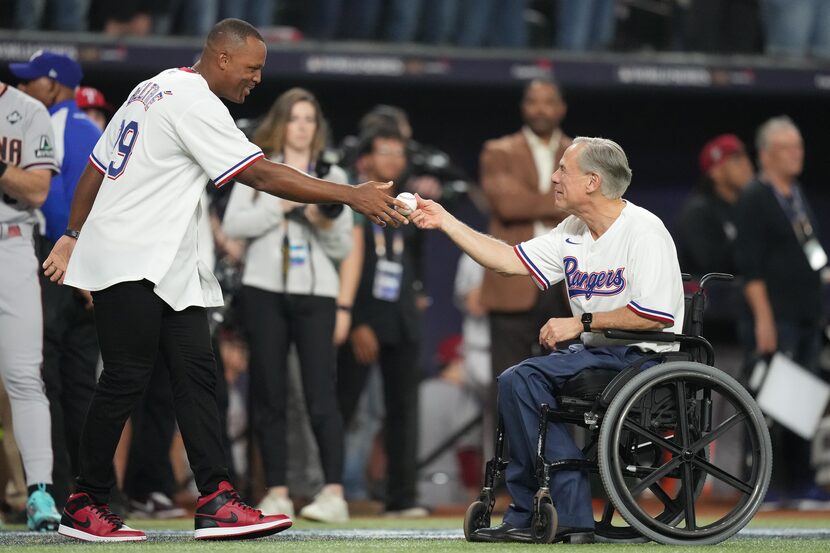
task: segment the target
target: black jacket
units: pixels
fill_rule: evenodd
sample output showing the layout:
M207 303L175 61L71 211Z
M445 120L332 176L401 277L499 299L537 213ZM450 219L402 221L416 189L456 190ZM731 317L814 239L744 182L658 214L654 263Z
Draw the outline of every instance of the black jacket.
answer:
M367 324L373 329L382 345L397 344L408 342L417 342L420 337L420 317L416 305L416 299L421 290L422 282L422 249L423 231L419 231L413 224L403 225L396 229L390 226L383 229L386 247L386 257L391 260L394 256L393 243L395 233L401 233L404 245L401 260L403 269L400 296L398 301L393 302L376 299L373 294L373 290L377 261L374 225L360 215L354 222L363 226L364 231L365 253L361 278L353 309L353 328L362 324Z
M743 191L737 205L737 217L738 235L736 245L736 261L739 272L747 281L759 279L765 282L775 320L810 322L819 320L821 316L821 286L819 272L812 269L798 240L789 219L772 191L771 186L760 181L754 181ZM805 197L804 201L808 216L818 236L817 220Z

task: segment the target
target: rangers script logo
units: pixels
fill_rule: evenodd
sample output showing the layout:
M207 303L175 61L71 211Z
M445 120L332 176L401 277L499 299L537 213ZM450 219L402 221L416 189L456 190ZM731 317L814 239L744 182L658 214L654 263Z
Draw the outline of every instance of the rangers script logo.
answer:
M564 258L564 266L569 297L585 296L589 300L593 295L604 296L612 296L622 292L627 284L624 275L625 267L611 270L587 273L578 269L578 259L569 256Z

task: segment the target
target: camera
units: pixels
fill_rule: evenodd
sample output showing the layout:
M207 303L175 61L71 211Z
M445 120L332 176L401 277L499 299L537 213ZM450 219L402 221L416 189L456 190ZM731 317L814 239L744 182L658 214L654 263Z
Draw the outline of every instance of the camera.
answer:
M345 205L336 203L334 204L318 204L318 210L322 216L328 219L336 219L343 211ZM296 222L309 223L305 215L305 205L294 208L285 213L285 217Z
M344 206L343 204L320 204L318 208L321 214L325 217L329 219L336 219L343 212Z

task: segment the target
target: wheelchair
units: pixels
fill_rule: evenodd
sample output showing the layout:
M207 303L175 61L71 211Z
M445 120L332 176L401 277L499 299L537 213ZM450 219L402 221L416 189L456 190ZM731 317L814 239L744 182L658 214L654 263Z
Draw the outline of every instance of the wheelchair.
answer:
M552 543L557 531L556 497L550 497L549 480L556 470L580 470L589 473L593 487L600 484L605 494L604 506L595 525L595 537L598 542L639 543L650 541L673 545L707 545L719 543L740 531L758 511L768 489L772 466L771 442L764 416L750 394L735 379L714 367L714 349L701 334L707 283L716 280L732 280L732 275L711 272L700 279L698 291L686 295L683 333L606 330L605 337L648 342L679 343L679 351L648 354L624 370L583 369L556 392L557 408L540 404L536 472L539 487L534 497L531 531L535 543ZM463 530L468 541L475 530L489 526L495 499L495 485L504 478L507 465L504 429L500 418L495 437L495 456L487 462L480 497L467 508ZM586 429L587 443L582 449L584 459L549 460L544 457L548 422L570 423ZM712 452L717 442L741 440L747 452L736 468L714 461ZM715 504L700 510L701 496L709 476L723 483L729 492ZM640 366L650 358L658 363L644 370Z

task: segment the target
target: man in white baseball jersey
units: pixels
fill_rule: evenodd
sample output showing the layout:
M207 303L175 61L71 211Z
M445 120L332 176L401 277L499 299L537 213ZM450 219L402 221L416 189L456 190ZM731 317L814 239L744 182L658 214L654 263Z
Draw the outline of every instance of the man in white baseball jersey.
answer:
M557 206L571 215L550 232L512 247L467 227L434 202L418 198L418 209L409 217L420 228L439 228L481 265L506 275L530 275L542 291L565 279L574 317L549 319L539 332L539 344L554 351L550 355L527 359L504 372L498 379L499 407L510 449L511 461L507 469L507 485L513 500L500 527L476 530L473 541L531 541L530 528L533 496L538 486L534 473L539 406L544 402L555 408L554 391L584 368L622 369L649 352L677 348L671 344L614 342L595 332L612 329L681 331L683 320L684 298L676 249L668 232L658 217L622 198L632 178L627 159L619 144L600 138L577 138L564 154L552 179ZM587 476L579 471L555 471L549 483L560 521L555 541L582 543L593 541L594 524ZM577 459L583 456L562 424L549 424L546 455L551 459ZM582 343L557 351L558 343L580 337Z
M37 273L37 261L33 245L33 231L36 221L34 210L43 204L48 194L51 176L58 173L52 128L48 113L41 103L24 93L0 81L0 268L0 373L11 403L14 432L22 457L29 494L27 505L28 525L31 530L56 530L60 519L48 488L52 483L51 421L41 373L43 338L43 321L40 288Z
M383 191L389 186L371 182L355 187L314 179L285 165L269 162L235 125L220 97L241 104L260 80L267 49L258 31L242 20L228 19L218 23L209 34L201 58L192 68L169 69L136 86L104 131L78 184L67 230L43 265L48 277L92 292L104 367L82 431L77 493L68 500L58 532L83 540L133 541L146 539L143 532L129 528L106 506L113 479L112 458L124 424L142 394L160 351L169 367L178 421L200 493L196 513L196 539L222 539L268 535L292 526L285 515L265 515L243 503L228 481L215 396L216 371L205 308L222 305L222 294L216 278L199 259L196 245L200 195L209 180L219 187L233 179L264 192L307 203L342 202L384 224L405 221L391 206L397 202Z

